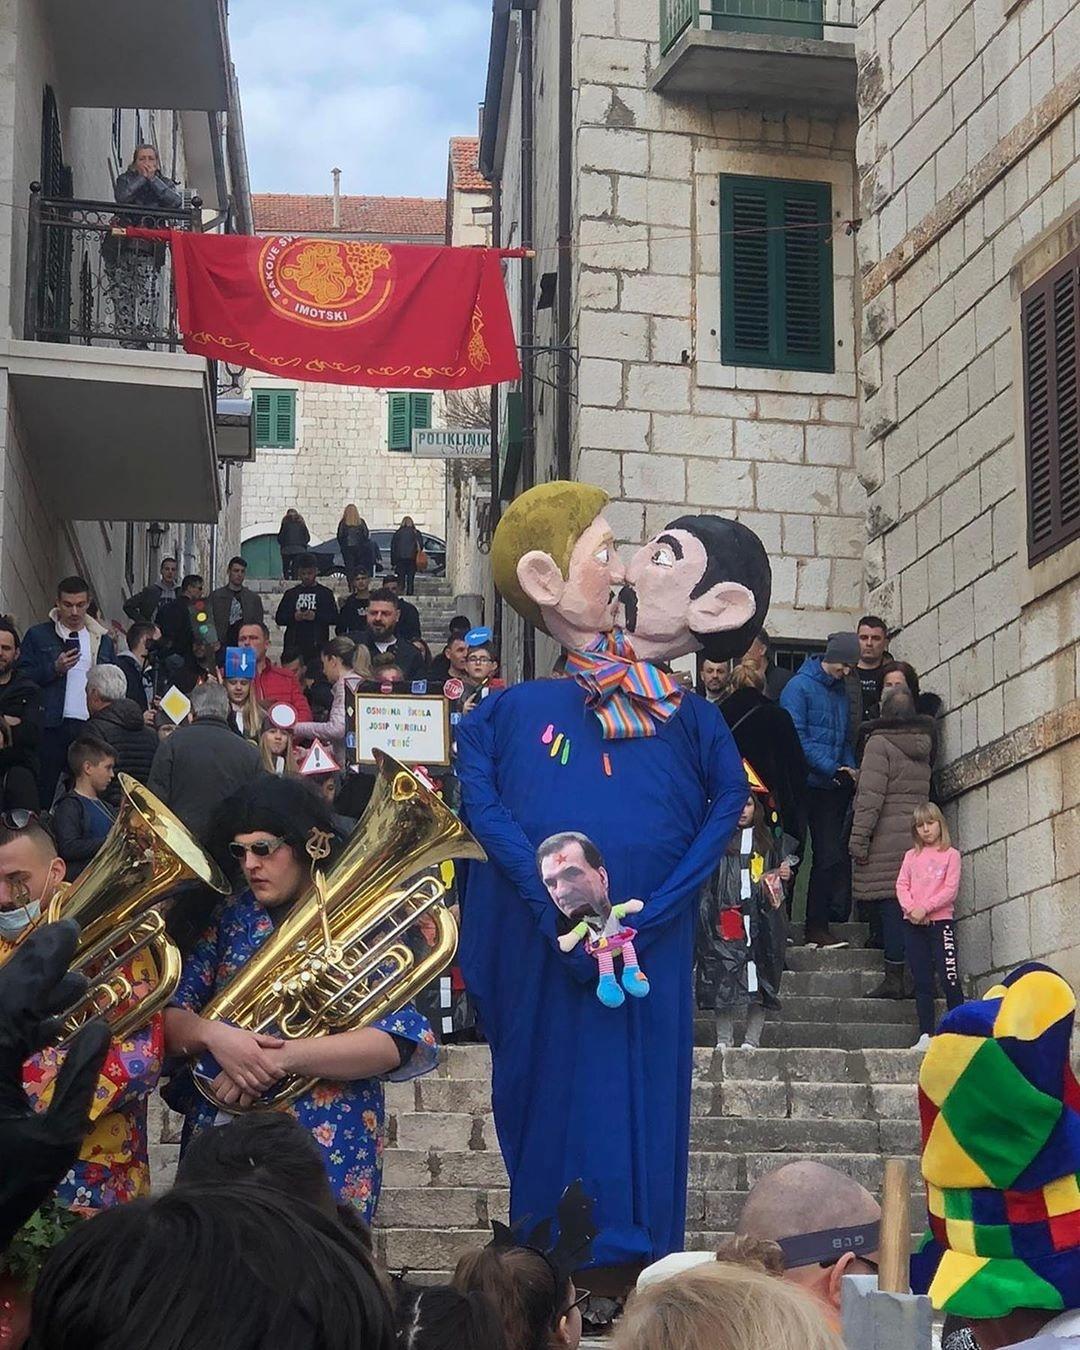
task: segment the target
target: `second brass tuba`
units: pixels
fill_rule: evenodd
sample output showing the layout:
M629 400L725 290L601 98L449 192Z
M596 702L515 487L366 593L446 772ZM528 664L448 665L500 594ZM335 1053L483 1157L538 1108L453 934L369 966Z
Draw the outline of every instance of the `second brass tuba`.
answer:
M64 1042L94 1016L105 1016L115 1039L125 1039L168 1004L181 978L181 953L165 932L165 917L157 902L179 882L197 880L224 894L229 889L221 871L186 828L147 788L125 773L118 774L122 801L115 821L97 854L74 882L59 887L42 920L74 919L82 930L70 968L86 975L90 989L78 1002L61 1014ZM147 954L157 967L157 982L149 994L137 1002L123 968L140 952Z
M376 750L377 780L369 805L325 878L318 875L269 939L201 1013L207 1019L224 1021L252 1032L267 1032L293 1039L364 1027L400 1008L450 964L457 947L457 924L443 903L447 888L439 877L427 873L450 859L486 860L485 851L455 815L413 772L386 754ZM317 1080L294 1077L283 1080L258 1100L259 1107L283 1105L306 1092ZM241 1108L218 1101L209 1079L193 1075L200 1093L220 1109L235 1113ZM434 927L434 941L418 955L418 922L427 919Z

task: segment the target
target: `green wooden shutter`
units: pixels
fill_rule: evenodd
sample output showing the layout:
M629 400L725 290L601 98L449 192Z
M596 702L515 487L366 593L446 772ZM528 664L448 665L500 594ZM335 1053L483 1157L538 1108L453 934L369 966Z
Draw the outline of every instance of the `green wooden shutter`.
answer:
M272 396L270 391L255 391L254 396L255 438L256 448L262 448L270 445L272 437L272 419L271 404Z
M294 391L276 391L274 399L274 445L279 448L295 448L295 404L296 396Z
M410 422L411 430L420 429L429 429L432 424L432 395L428 393L413 393L410 397Z
M295 412L296 392L291 390L257 390L253 394L255 425L256 448L295 448Z
M411 451L411 428L410 397L409 393L389 393L388 398L388 435L387 446L390 451Z
M720 182L721 250L721 356L725 364L821 371L834 370L831 229L831 190L828 184L722 175Z

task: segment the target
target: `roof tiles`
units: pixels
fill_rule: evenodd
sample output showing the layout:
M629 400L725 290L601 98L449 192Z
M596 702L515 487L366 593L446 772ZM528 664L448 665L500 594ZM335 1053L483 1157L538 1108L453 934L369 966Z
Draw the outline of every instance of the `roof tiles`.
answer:
M445 201L441 198L395 197L344 195L340 197L340 225L336 228L340 233L374 235L395 238L430 237L443 238L445 230ZM331 195L252 194L255 229L260 233L279 231L333 233L333 203Z

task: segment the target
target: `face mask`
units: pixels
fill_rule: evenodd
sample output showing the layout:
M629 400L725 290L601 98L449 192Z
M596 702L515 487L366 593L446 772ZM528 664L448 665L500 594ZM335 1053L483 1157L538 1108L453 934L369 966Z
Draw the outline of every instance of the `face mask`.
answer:
M0 937L10 940L16 939L41 915L41 901L32 901L28 904L8 911L0 911Z

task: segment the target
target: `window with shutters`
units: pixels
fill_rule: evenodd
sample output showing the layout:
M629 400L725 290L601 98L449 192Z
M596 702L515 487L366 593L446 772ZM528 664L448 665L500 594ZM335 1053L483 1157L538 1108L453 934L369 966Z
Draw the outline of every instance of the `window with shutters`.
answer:
M1029 565L1034 564L1080 536L1080 250L1075 250L1021 295L1021 310L1028 544Z
M396 392L388 395L388 426L387 449L397 452L410 452L412 447L412 432L417 429L426 429L432 426L432 395L428 393L416 393Z
M296 445L296 390L255 390L253 394L253 407L255 422L255 448L278 449L293 449Z
M833 289L830 184L729 175L720 176L721 309L721 360L727 365L834 372Z

